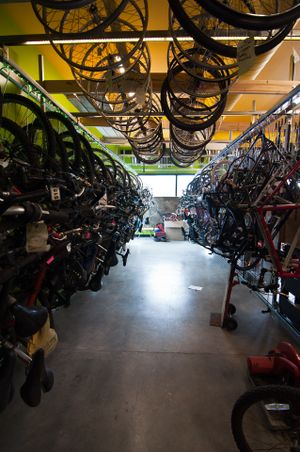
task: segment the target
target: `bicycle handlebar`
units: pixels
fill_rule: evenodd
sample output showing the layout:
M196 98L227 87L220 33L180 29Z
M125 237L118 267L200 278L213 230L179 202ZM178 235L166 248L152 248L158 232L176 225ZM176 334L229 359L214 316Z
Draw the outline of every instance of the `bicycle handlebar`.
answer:
M22 205L16 205L8 207L2 216L14 216L23 215L27 217L31 221L36 221L45 220L45 222L50 221L55 221L68 222L70 218L69 212L51 211L41 209L43 208L39 204L27 202Z
M51 210L46 210L36 203L26 202L19 205L14 205L7 208L2 215L7 217L10 216L22 216L25 220L34 222L44 220L46 224L52 222L68 223L74 211L68 210L61 211ZM113 205L107 205L99 205L93 208L94 209L83 207L78 209L78 215L86 218L90 217L94 217L99 211L106 210L115 210L117 207Z

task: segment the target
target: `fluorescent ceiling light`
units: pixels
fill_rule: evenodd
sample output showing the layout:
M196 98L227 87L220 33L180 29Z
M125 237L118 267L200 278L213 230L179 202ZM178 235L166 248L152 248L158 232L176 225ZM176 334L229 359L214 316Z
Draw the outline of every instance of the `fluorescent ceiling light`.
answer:
M296 96L292 98L292 102L297 106L300 102L300 94L296 95Z
M137 42L141 39L137 37L125 37L123 38L98 38L76 39L57 39L53 40L53 44L75 44L98 43L107 43L130 42ZM143 42L169 42L174 41L172 37L161 36L153 37L144 37ZM230 40L241 41L247 39L247 36L215 36L212 38L218 41ZM22 43L25 45L48 45L51 43L50 40L29 40ZM289 36L284 39L286 41L300 41L300 36ZM193 37L178 36L180 37L175 38L179 41L193 41ZM265 40L268 38L265 36L254 36L254 40Z

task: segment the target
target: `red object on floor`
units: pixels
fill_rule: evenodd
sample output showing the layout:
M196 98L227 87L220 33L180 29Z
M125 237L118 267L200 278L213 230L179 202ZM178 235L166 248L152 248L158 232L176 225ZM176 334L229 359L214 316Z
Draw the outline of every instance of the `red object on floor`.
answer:
M164 229L164 225L161 223L159 223L155 225L154 232L154 238L159 239L164 238L162 239L166 239L166 234Z
M287 342L281 342L274 350L270 351L268 355L264 356L252 356L248 357L247 361L249 372L251 376L281 376L293 381L294 386L300 387L300 356L294 346Z

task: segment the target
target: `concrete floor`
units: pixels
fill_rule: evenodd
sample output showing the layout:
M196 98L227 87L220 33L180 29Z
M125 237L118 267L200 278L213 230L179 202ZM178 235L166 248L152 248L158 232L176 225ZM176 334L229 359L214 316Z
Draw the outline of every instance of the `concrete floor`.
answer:
M119 265L111 269L110 275L105 279L103 288L99 293L82 292L72 298L71 307L54 313L60 343L46 362L55 374L55 386L49 394L45 394L39 408L28 408L20 399L18 390L23 378L23 368L16 377L16 393L13 402L0 416L1 451L6 452L84 452L227 452L236 450L230 431L230 414L233 403L242 392L249 387L246 369L246 355L265 353L283 339L293 342L289 335L270 314L262 314L263 304L242 285L234 289L233 299L238 309L236 317L239 323L238 329L230 333L219 328L209 326L210 313L220 310L229 266L219 256L210 256L207 251L194 244L186 242L156 243L152 238L135 238L130 246L131 252L126 269ZM189 290L188 285L202 286L202 291Z

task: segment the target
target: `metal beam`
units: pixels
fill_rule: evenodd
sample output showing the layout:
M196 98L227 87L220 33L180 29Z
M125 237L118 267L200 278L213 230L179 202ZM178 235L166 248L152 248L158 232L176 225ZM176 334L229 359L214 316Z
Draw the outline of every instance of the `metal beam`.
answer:
M156 112L152 114L141 112L143 113L127 113L123 115L113 115L105 114L105 117L112 119L118 117L126 118L139 117L165 117L165 113L162 111ZM87 119L97 122L98 119L102 119L104 117L100 113L94 112L71 112L71 116L86 120ZM225 111L222 115L223 117L232 116L230 117L241 116L249 116L256 115L260 116L266 113L266 111ZM200 114L187 115L193 117L199 117L204 116ZM173 115L176 117L181 117L181 115Z
M80 43L82 40L96 42L101 42L105 41L112 42L117 42L124 41L122 42L138 41L142 36L145 41L163 42L166 41L172 41L173 39L169 31L167 30L149 30L144 33L137 31L118 31L102 32L99 36L99 33L93 35L93 31L89 34L88 38L84 36L81 37L70 33L69 34L59 35L51 34L51 39L55 41L60 41L72 40L72 43ZM12 46L21 45L50 45L50 36L45 33L40 33L38 34L30 34L4 35L0 36L0 44ZM192 40L185 31L181 31L177 34L179 39L183 39Z
M101 138L101 141L107 145L111 145L128 146L129 142L125 139L127 138L108 137L105 137ZM231 140L221 140L223 141L216 140L212 140L206 147L207 150L223 150L225 146L229 144ZM166 139L168 140L164 140L164 143L168 145L170 141L170 140ZM217 154L210 154L209 157L213 157ZM126 156L130 156L128 153Z
M298 85L300 81L260 80L239 80L230 86L229 94L241 94L282 96L287 94ZM82 91L75 80L45 80L42 85L47 92L51 94L82 94ZM163 73L152 73L151 76L153 92L160 92L162 83L166 75ZM129 83L128 92L132 91Z
M81 124L88 127L111 127L111 126L106 120L104 117L100 116L94 118L92 117L83 117L79 114L78 118ZM222 123L222 126L216 131L221 132L225 131L227 132L231 130L234 132L241 132L245 130L249 127L250 121L248 122L226 122Z

